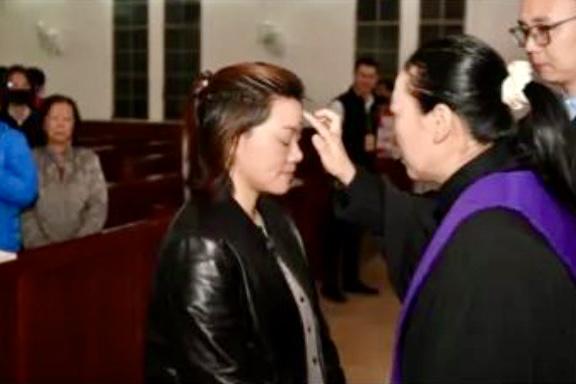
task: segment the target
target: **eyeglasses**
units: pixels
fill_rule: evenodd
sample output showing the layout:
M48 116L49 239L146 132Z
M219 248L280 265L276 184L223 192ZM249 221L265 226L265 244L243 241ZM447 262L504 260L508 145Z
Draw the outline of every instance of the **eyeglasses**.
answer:
M571 17L570 17L551 24L540 24L532 26L528 26L521 24L509 29L509 31L513 36L517 43L521 48L525 47L529 38L532 37L537 45L541 47L549 45L551 40L550 31L565 23L576 20L576 15Z

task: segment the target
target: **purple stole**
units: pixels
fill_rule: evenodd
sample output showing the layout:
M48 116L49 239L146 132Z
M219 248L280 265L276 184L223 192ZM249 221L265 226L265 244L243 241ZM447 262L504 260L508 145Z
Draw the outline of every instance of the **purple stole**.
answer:
M401 364L402 348L402 337L406 322L416 298L428 275L433 269L443 249L459 225L468 217L482 210L493 208L504 208L512 210L520 214L527 219L534 229L544 237L576 280L576 217L551 196L537 176L531 171L514 171L492 174L478 180L464 191L458 198L435 233L424 254L415 272L404 300L396 333L395 350L392 377L392 384L398 384L402 382Z

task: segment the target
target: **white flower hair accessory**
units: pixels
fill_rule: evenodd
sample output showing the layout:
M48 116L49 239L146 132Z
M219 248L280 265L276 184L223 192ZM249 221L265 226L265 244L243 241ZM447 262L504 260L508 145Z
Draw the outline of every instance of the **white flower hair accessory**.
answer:
M529 101L524 93L524 87L533 80L533 69L529 62L517 60L510 63L507 65L508 73L507 78L503 81L501 90L502 100L510 109L515 118L519 119L525 116L530 110L530 105Z

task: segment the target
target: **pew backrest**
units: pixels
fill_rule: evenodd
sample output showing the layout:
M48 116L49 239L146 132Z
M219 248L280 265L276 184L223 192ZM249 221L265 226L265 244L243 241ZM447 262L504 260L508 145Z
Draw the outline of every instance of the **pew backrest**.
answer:
M23 252L16 261L0 265L0 324L0 382L20 384L49 383L69 384L98 383L141 383L146 310L152 277L160 242L171 218L165 217L157 220L136 223L87 237Z

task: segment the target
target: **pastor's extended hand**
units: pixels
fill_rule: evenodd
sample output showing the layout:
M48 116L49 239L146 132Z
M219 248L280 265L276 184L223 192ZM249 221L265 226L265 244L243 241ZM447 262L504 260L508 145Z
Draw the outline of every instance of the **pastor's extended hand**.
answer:
M328 109L322 109L317 111L313 114L306 111L304 113L304 117L312 126L317 131L312 138L312 142L320 157L322 163L326 171L334 176L343 184L348 185L355 176L356 170L353 164L347 154L342 141L342 125L341 118L334 112Z

